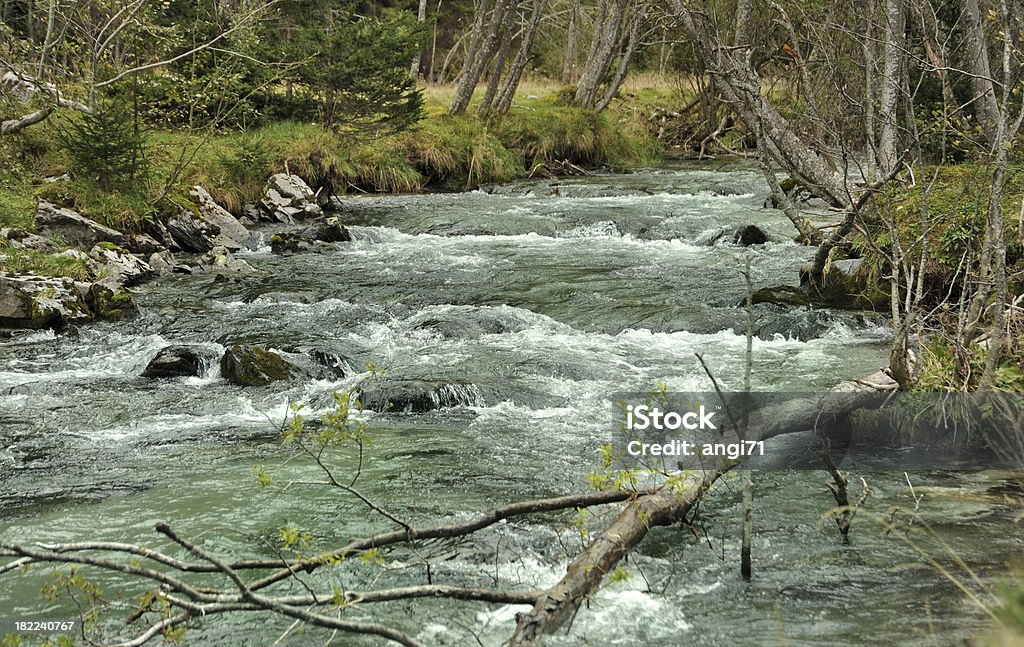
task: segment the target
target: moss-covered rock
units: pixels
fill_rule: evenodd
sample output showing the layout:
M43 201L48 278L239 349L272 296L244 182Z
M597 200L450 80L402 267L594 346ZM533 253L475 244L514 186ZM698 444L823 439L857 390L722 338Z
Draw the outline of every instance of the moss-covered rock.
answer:
M85 296L72 280L63 278L49 278L28 275L24 276L0 276L0 327L37 329L50 328L59 329L70 323L77 323L92 320L92 312Z
M110 321L119 321L135 317L139 312L129 292L122 287L118 286L112 287L103 283L95 283L90 286L87 296L88 303L96 319Z
M225 351L220 363L222 376L229 382L242 386L260 386L287 379L292 375L292 367L278 354L257 346L245 345L234 345Z
M752 304L768 303L784 307L790 307L809 306L811 303L807 293L798 287L790 286L772 286L755 291L752 296ZM739 305L745 305L745 301Z

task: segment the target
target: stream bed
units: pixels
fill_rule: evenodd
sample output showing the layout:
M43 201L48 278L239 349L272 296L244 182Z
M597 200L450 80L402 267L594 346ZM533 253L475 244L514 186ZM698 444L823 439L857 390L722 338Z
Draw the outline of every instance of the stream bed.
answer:
M212 275L175 275L135 289L141 316L133 321L92 325L62 333L24 332L0 342L0 537L19 542L101 539L165 545L151 529L161 520L218 554L268 556L282 526L308 530L319 550L392 525L339 493L293 483L314 476L278 434L290 401L306 403L309 417L330 407L332 392L361 383L371 362L386 369L395 397L415 404L365 413L372 434L359 482L363 492L403 518L422 524L457 519L515 500L580 492L613 430L609 399L615 392L651 390L661 380L671 391L705 391L711 386L695 355L699 352L726 389L742 388L746 317L743 266L749 257L754 288L793 283L814 250L791 243L794 231L782 213L762 207L767 188L756 167L678 164L629 174L521 182L467 193L352 198L342 214L355 239L330 251L279 256L265 248L240 255L258 271L217 281ZM933 557L985 600L1022 551L1020 481L1000 473L864 473L872 492L846 546L838 540L823 472L756 472L754 580L745 584L738 575L740 489L726 478L706 499L695 527L654 531L624 566L630 578L604 587L551 645L957 644L975 635L990 622L984 611L927 561ZM873 313L755 307L753 388L765 391L808 391L874 372L887 361L889 332ZM435 581L526 589L554 584L564 572L566 553L580 544L572 515L550 515L497 525L463 542L425 546ZM317 357L319 370L264 387L233 387L211 361L200 377L150 381L140 374L161 347L196 343L215 356L234 343L257 343L299 363ZM499 644L511 634L519 607L430 601L386 603L375 616L433 645ZM288 631L290 621L242 616L207 620L185 635L189 645L325 644L329 631ZM0 616L70 614L67 601L48 608L40 593L44 569L0 576ZM403 552L378 565L354 565L345 587L422 582L422 564ZM731 243L732 231L753 222L767 232L770 242L747 249ZM276 475L276 487L258 489L252 467L258 463ZM343 453L331 459L341 474L355 471L358 459ZM114 593L126 591L124 582L104 574L100 583ZM332 644L379 644L373 640L339 635Z

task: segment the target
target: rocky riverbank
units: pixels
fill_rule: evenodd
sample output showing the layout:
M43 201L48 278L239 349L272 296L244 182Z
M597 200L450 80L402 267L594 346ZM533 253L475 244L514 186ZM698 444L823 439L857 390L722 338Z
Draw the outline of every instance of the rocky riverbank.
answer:
M246 206L240 219L219 205L205 188L196 185L190 192L193 208L185 208L165 222L146 221L137 233L123 233L99 223L73 210L40 199L34 217L37 233L14 227L0 229L4 243L0 255L10 250L31 250L77 263L84 269L78 277L50 277L30 274L0 275L0 329L61 329L69 325L98 320L120 320L137 314L129 288L172 272L228 274L255 270L247 262L234 258L234 252L255 248L268 237L275 251L281 253L315 245L317 240L331 243L351 240L338 218L326 216L316 194L299 176L277 173L268 180L262 200ZM301 223L301 233L293 231Z

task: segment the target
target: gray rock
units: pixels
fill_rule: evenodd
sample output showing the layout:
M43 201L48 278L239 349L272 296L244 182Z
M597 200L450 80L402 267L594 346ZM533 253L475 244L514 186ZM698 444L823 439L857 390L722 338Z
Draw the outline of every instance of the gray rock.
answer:
M51 238L58 238L69 245L90 249L98 242L107 242L122 246L127 242L125 235L85 217L72 210L60 208L46 201L40 201L35 215L35 221L41 232Z
M220 206L207 191L200 186L194 186L189 194L195 199L199 207L199 218L217 227L220 231L213 239L215 244L226 248L231 251L236 251L250 247L252 237L248 230L229 212Z
M6 240L9 247L17 249L26 249L47 252L53 252L60 248L53 241L47 238L33 234L24 229L16 228L2 228L0 231L0 239Z
M86 299L73 280L62 278L47 278L29 275L23 276L0 276L0 327L37 329L48 328L60 328L69 323L77 323L92 319L92 312Z
M255 270L250 264L243 260L236 259L228 249L222 246L218 246L206 253L200 260L200 264L203 270L220 273L254 272Z
M93 263L94 275L109 285L124 286L137 285L155 277L157 273L146 262L122 249L105 245L97 245L90 251L89 256Z
M292 367L278 354L258 346L242 345L233 345L225 351L220 363L222 376L229 382L242 386L261 386L277 381L288 379L292 373Z
M124 247L132 253L142 256L146 256L166 250L166 246L147 234L131 234L127 235L127 241Z
M351 234L343 224L341 224L340 219L332 216L326 218L317 224L314 235L315 239L326 242L350 242L352 238Z
M162 348L149 363L143 372L141 376L153 379L179 377L199 376L202 370L203 360L200 352L194 347L179 345Z
M317 202L317 196L299 176L284 174L275 174L269 179L264 196L260 203L264 218L273 221L292 223L296 220L300 220L323 215L322 209Z
M216 245L213 239L220 233L217 227L198 218L189 211L183 210L178 214L172 217L166 222L166 228L177 247L184 251L194 253L203 253L213 249Z
M154 272L159 276L165 276L173 272L176 264L174 259L170 252L165 250L151 254L147 262Z

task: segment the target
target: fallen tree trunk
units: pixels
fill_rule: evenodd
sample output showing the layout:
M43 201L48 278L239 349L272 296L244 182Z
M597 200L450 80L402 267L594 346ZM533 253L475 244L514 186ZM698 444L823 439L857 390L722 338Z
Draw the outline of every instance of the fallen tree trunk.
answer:
M635 498L615 519L567 568L566 575L556 584L540 594L532 610L517 617L517 626L513 635L506 643L506 647L528 647L542 644L543 636L553 633L573 618L584 600L598 589L605 575L615 569L620 560L639 544L653 527L671 525L683 520L718 478L741 463L723 460L712 468L692 473L686 478L680 493L668 488ZM740 436L752 440L762 440L813 428L827 438L831 429L842 429L846 420L854 410L881 403L888 393L866 388L860 382L843 382L822 397L799 398L751 411L749 432Z

